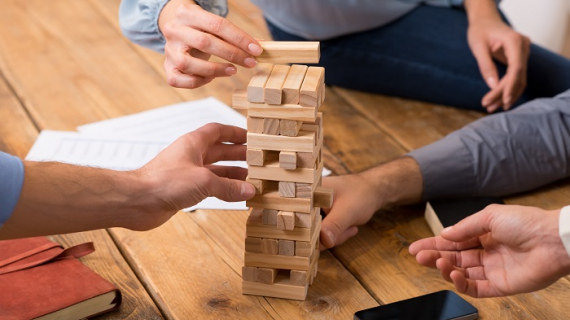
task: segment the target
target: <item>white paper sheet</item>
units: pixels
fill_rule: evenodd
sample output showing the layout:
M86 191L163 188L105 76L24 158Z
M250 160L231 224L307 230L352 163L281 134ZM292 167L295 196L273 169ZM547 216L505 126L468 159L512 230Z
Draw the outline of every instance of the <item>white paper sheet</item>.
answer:
M212 97L205 99L177 104L131 115L97 122L81 126L77 128L79 132L52 131L48 130L43 130L25 159L32 161L55 161L79 165L112 169L117 170L133 170L142 167L152 159L162 150L183 134L195 130L208 123L215 122L246 128L246 118L220 101ZM211 197L184 211L203 209L246 210L245 202L238 202L230 203ZM246 167L246 163L242 161L221 161L217 165L225 165ZM330 175L330 170L323 168L323 176Z

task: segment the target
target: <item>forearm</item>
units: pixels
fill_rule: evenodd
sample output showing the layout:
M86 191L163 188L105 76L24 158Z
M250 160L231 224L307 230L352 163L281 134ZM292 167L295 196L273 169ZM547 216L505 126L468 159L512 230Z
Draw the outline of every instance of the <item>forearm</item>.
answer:
M19 201L11 217L0 231L0 239L67 233L113 227L132 227L135 219L145 213L156 209L157 205L152 194L148 194L149 185L132 172L121 172L103 169L81 167L59 163L24 162L25 172L24 183Z
M375 207L375 211L388 207L416 203L421 200L423 190L422 175L418 164L412 157L402 157L395 160L360 173L358 174L364 181L370 185L370 190L374 190L374 195L376 200Z

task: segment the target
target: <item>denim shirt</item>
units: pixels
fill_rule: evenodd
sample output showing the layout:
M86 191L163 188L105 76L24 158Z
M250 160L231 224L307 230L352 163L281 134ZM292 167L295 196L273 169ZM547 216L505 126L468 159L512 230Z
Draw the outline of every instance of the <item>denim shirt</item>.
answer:
M20 197L24 179L24 167L22 161L18 158L2 152L0 152L0 229L11 215Z
M309 0L251 0L262 9L266 18L272 23L287 32L307 39L322 40L360 31L367 30L387 24L406 14L421 4L440 6L461 6L464 0ZM162 9L169 0L122 0L119 11L120 26L124 35L134 43L161 53L164 52L165 40L158 27L158 18ZM228 12L227 0L194 0L202 8L217 15L226 16Z

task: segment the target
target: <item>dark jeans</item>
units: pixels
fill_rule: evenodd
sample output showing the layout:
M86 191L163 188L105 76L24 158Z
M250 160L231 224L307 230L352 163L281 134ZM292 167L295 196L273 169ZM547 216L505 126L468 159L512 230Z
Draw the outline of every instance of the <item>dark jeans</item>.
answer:
M464 10L427 6L421 6L393 23L373 30L321 41L321 59L319 65L326 67L326 80L327 84L348 88L424 101L467 109L482 111L481 99L489 90L479 71L477 63L468 46L466 33L468 25L466 14ZM539 97L551 97L570 88L570 60L533 44L528 64L528 85L522 96L514 106ZM274 40L289 41L301 41L305 39L285 32L268 22L269 28ZM497 63L500 76L504 75L506 69L504 65Z

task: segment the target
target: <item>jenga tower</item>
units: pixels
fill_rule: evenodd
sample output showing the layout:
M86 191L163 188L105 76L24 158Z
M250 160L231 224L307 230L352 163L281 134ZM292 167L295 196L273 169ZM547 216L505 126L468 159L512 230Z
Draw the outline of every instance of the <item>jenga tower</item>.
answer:
M246 227L244 266L242 271L243 285L243 294L248 294L300 300L304 300L316 274L319 255L319 236L321 224L320 207L330 207L332 203L332 191L321 187L323 165L322 156L323 133L322 114L317 111L325 97L324 68L301 65L284 65L260 64L258 73L251 79L247 90L237 90L233 97L233 108L248 109L247 127L248 131L247 161L249 170L248 181L257 187L257 195L246 203L252 209ZM266 61L293 62L300 60L295 55L311 56L310 52L293 52L290 59L267 48L293 47L296 43L269 42L264 44ZM318 62L318 44L312 45L316 49L317 61L302 60L302 62ZM300 43L300 45L307 46L312 43ZM268 59L272 55L280 59Z

